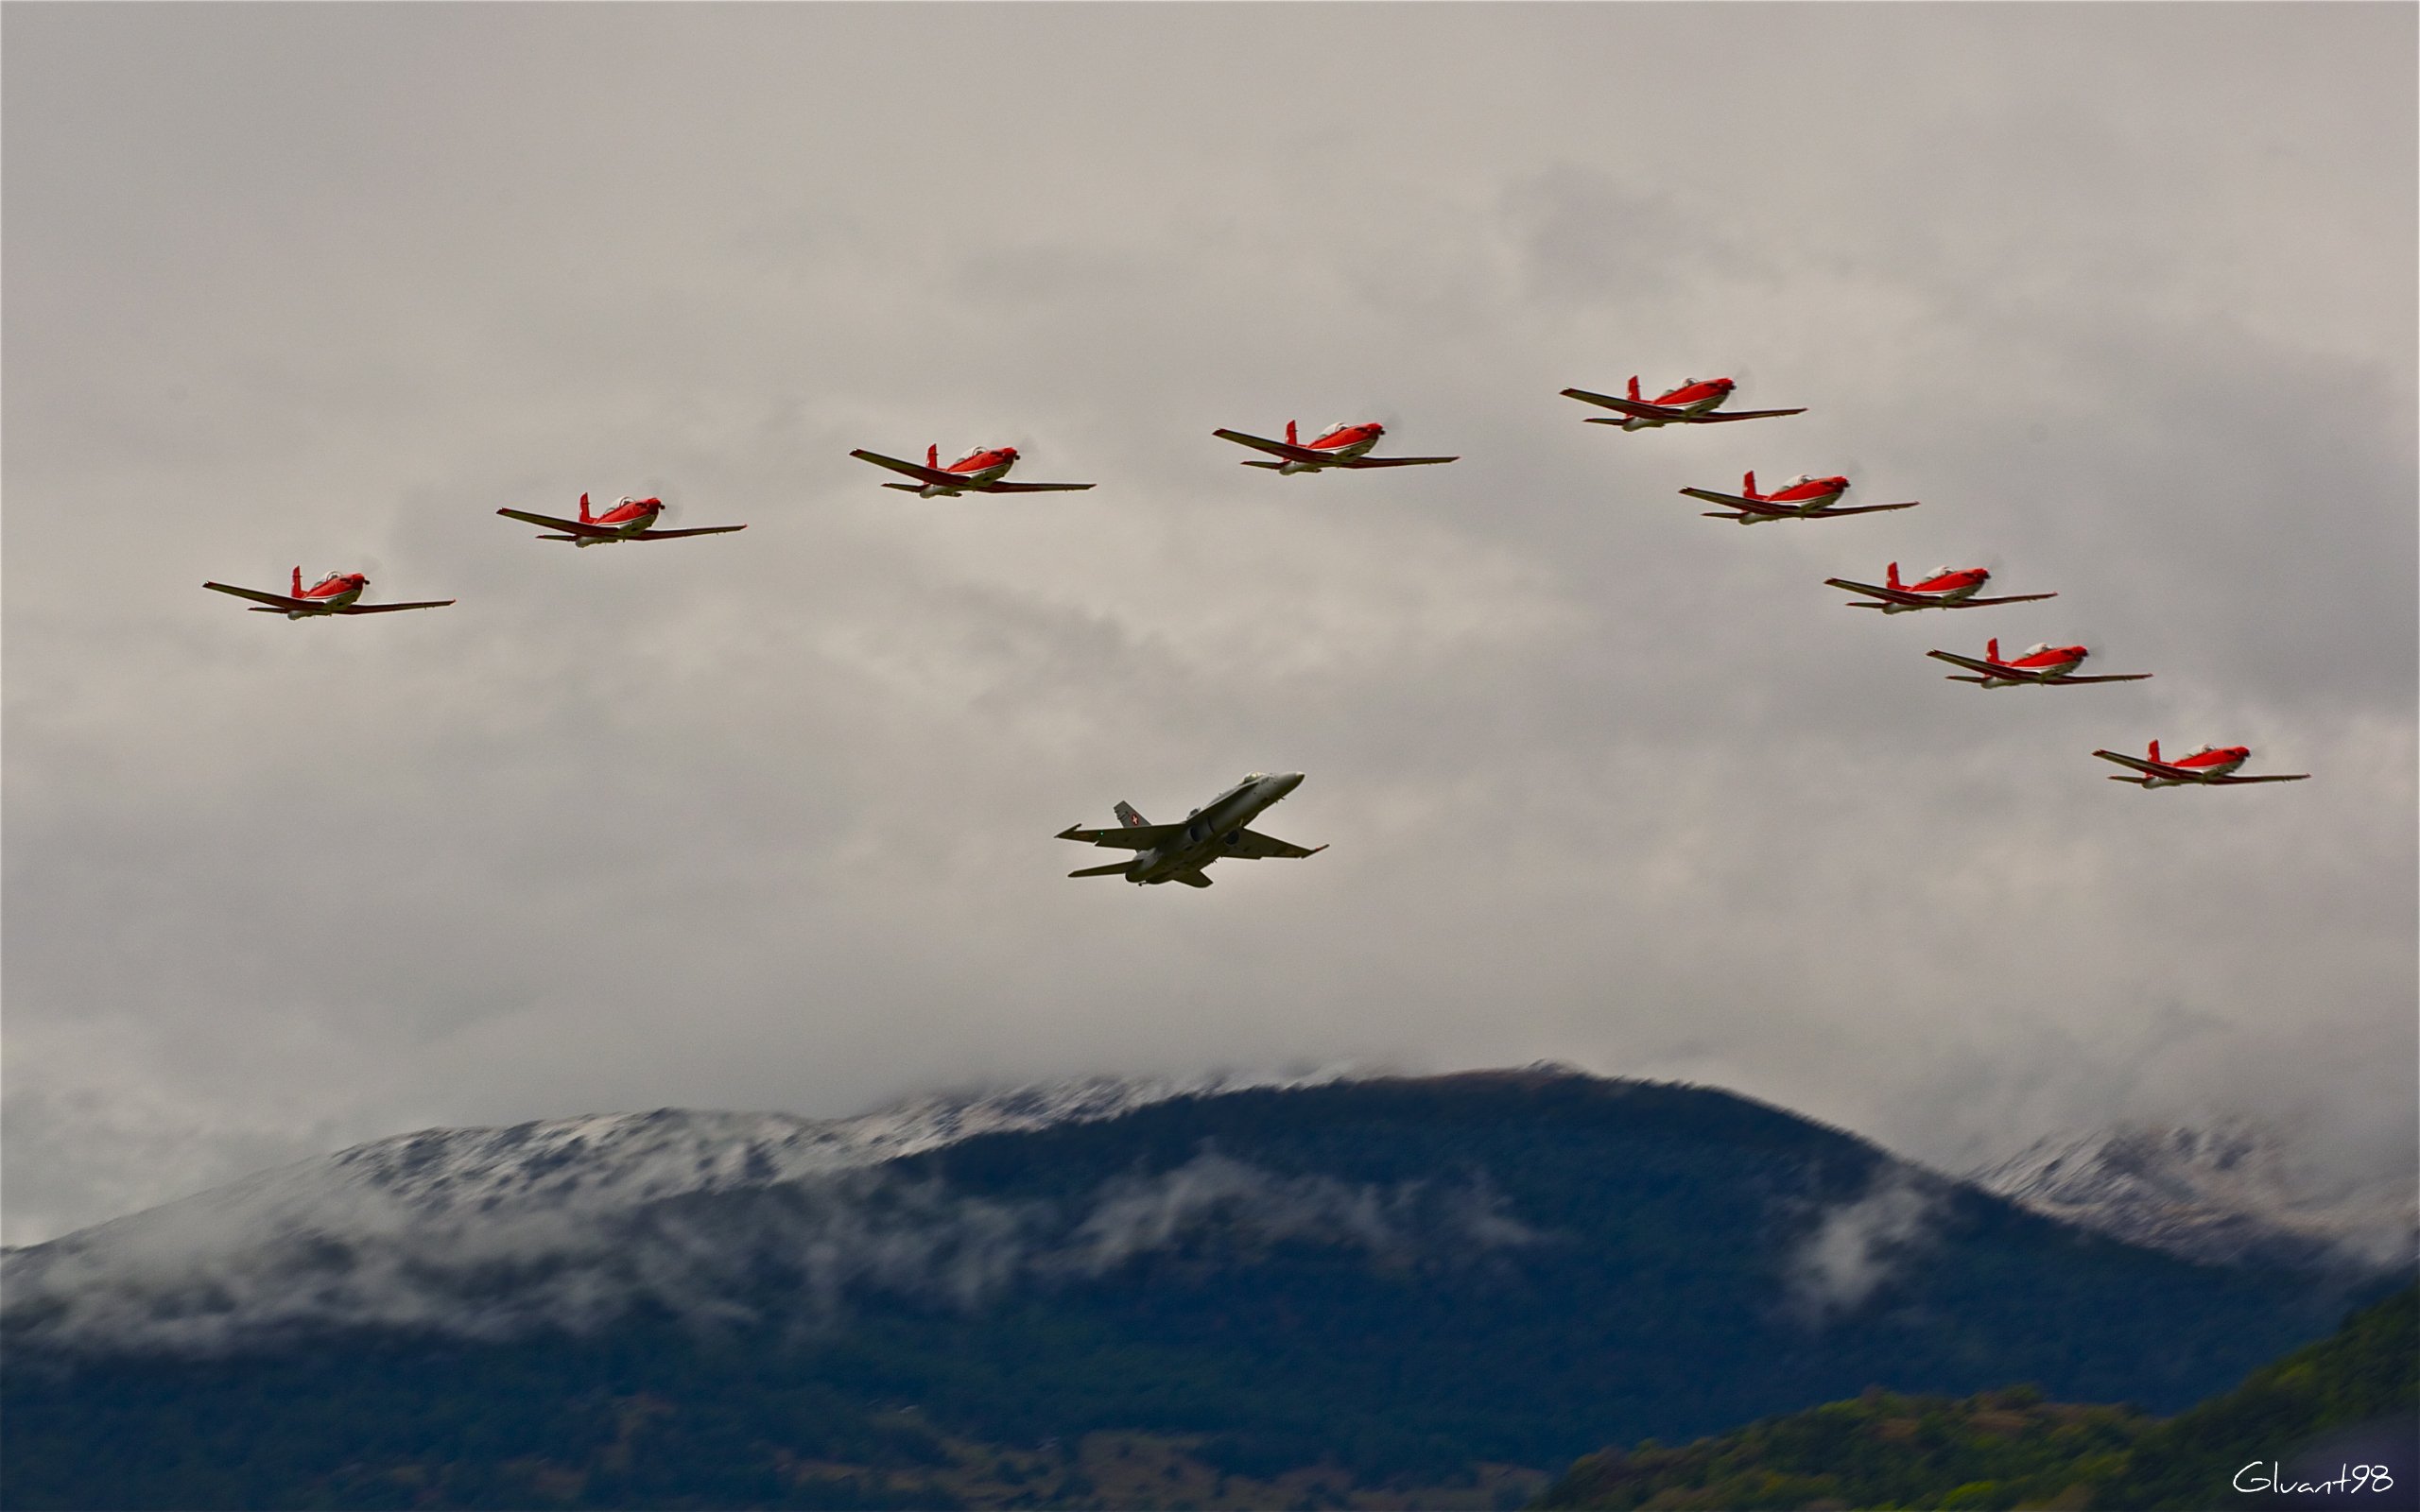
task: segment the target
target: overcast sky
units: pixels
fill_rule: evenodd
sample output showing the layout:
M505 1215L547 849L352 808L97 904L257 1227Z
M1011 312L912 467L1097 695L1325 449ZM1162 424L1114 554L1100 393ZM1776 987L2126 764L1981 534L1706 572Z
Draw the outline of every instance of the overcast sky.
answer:
M5 13L5 1237L26 1243L296 1157L405 1129L673 1105L841 1114L925 1088L1065 1074L1352 1064L1428 1071L1562 1057L1599 1072L1708 1081L1775 1100L1952 1168L2078 1124L2245 1113L2284 1121L2346 1172L2411 1165L2415 1116L2415 9L2409 6L13 7ZM1325 854L1216 868L1209 892L1063 877L1108 856L1051 838L1124 799L1166 820L1254 768L1309 774L1260 827ZM1379 418L1392 450L1461 455L1444 469L1277 478L1208 432ZM1725 373L1793 420L1623 435L1556 393ZM1084 494L918 501L846 454L1000 443ZM659 493L741 536L573 553L493 512L569 509L580 494ZM1849 471L1856 501L1925 500L1919 511L1741 531L1676 495L1676 491ZM368 570L372 598L458 597L429 614L290 624L199 590L204 578L278 588L291 567ZM2050 603L1883 620L1821 583L1975 562ZM1921 653L2086 641L2098 670L2155 672L2151 683L1980 693ZM2299 785L2145 794L2087 754L2241 742Z

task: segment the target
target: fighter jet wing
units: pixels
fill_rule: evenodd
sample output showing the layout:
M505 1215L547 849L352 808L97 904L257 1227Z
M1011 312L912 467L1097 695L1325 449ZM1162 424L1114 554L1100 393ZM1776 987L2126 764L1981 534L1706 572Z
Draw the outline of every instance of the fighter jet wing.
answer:
M972 485L969 490L996 493L1016 493L1052 491L1073 491L1089 490L1097 486L1091 483L1035 483L1010 481L997 481L994 483Z
M566 537L582 537L598 538L618 537L620 533L614 529L509 508L498 508L499 515L565 533Z
M307 610L319 608L313 601L259 591L207 581L202 586L206 589L255 601L278 610Z
M696 527L666 530L648 529L636 532L629 539L647 540L660 540L735 532L747 528L743 525L715 527Z
M1363 456L1330 464L1340 468L1357 469L1443 464L1460 460L1457 456L1426 457L1387 457L1383 458Z
M1314 848L1305 848L1246 828L1237 832L1236 843L1223 852L1228 856L1238 859L1284 858L1288 859L1305 858L1328 848L1324 845Z
M2193 773L2163 763L2156 763L2113 751L2097 749L2092 754L2101 759L2110 761L2146 774L2177 781L2207 781ZM2135 782L2139 779L2119 778L2120 781Z
M1213 885L1213 880L1200 869L1175 873L1171 879L1192 887L1204 888Z
M932 485L961 490L970 487L970 480L964 475L948 472L942 470L880 455L862 449L852 450L849 455ZM894 488L901 485L886 485Z
M445 600L371 605L356 604L336 609L332 612L342 615L372 614L451 606L458 601Z
M1182 834L1186 827L1182 824L1161 824L1157 825L1122 825L1116 828L1087 830L1073 825L1055 837L1102 847L1140 850L1152 849Z
M1217 429L1212 434L1216 437L1293 461L1333 466L1336 460L1332 455L1310 448L1253 436L1227 429ZM1243 465L1267 466L1270 464L1247 462Z

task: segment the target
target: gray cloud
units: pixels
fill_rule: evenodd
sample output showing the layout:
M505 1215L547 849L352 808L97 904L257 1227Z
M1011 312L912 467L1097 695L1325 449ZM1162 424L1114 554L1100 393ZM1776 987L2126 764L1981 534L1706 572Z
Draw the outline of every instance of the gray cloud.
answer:
M1956 1168L2069 1124L2289 1116L2346 1162L2409 1168L2415 1113L2415 593L2411 16L2372 8L1076 10L58 9L11 16L6 94L7 1237L34 1240L293 1156L405 1128L676 1104L845 1113L936 1083L1335 1060L1435 1069L1540 1058L1737 1086ZM1120 799L1178 814L1247 768L1311 774L1267 827L1334 850L1306 864L1231 865L1198 897L1061 879L1081 858L1046 836ZM1236 467L1207 430L1374 414L1456 468L1279 481ZM1813 406L1796 421L1627 437L1586 425L1556 388L1748 368L1751 399ZM847 450L1003 439L1092 494L926 503L883 492ZM580 492L656 491L746 536L659 548L554 554L491 511L567 506ZM1676 488L1854 465L1859 495L1926 498L1907 515L1750 532L1698 519ZM1817 585L1887 561L1987 560L2048 605L1873 623ZM429 617L303 626L240 614L196 587L372 560L373 593L462 598ZM1939 681L1926 647L2083 636L2151 684L1988 695ZM2142 794L2099 780L2089 749L2239 739L2312 782L2253 792Z
M1909 1167L1888 1161L1877 1167L1867 1191L1854 1200L1825 1209L1789 1261L1789 1286L1791 1306L1808 1322L1819 1324L1829 1316L1862 1307L1881 1285L1919 1259L1933 1231L1944 1194L1942 1183Z

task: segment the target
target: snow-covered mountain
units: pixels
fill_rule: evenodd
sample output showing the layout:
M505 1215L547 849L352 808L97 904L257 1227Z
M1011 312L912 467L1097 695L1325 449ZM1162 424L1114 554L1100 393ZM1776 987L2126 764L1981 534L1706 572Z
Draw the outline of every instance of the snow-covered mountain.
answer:
M2121 1125L2097 1131L2046 1136L2011 1158L1970 1174L1973 1182L2033 1211L2130 1242L2205 1263L2377 1267L2411 1264L2420 1237L2420 1204L2410 1180L2329 1188L2297 1164L2284 1137L2271 1126L2247 1120L2228 1120L2204 1127Z
M12 1326L50 1339L139 1340L172 1349L323 1326L435 1327L496 1335L537 1326L583 1327L641 1298L682 1312L713 1312L752 1261L792 1246L837 1286L870 1272L921 1290L968 1292L1019 1249L1024 1215L985 1211L888 1181L887 1163L976 1137L1106 1120L1175 1097L1331 1081L1323 1073L1306 1077L1089 1078L975 1094L921 1096L854 1119L816 1120L783 1114L665 1109L402 1134L274 1169L180 1200L0 1255L0 1303ZM744 1233L718 1232L710 1199L779 1191L773 1212Z

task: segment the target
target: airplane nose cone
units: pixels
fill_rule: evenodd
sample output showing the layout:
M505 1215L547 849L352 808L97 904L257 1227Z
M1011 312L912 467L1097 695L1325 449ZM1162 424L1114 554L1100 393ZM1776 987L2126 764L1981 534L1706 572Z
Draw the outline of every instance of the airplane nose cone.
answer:
M1278 774L1276 781L1278 784L1280 797L1289 794L1304 782L1304 774L1299 772Z

